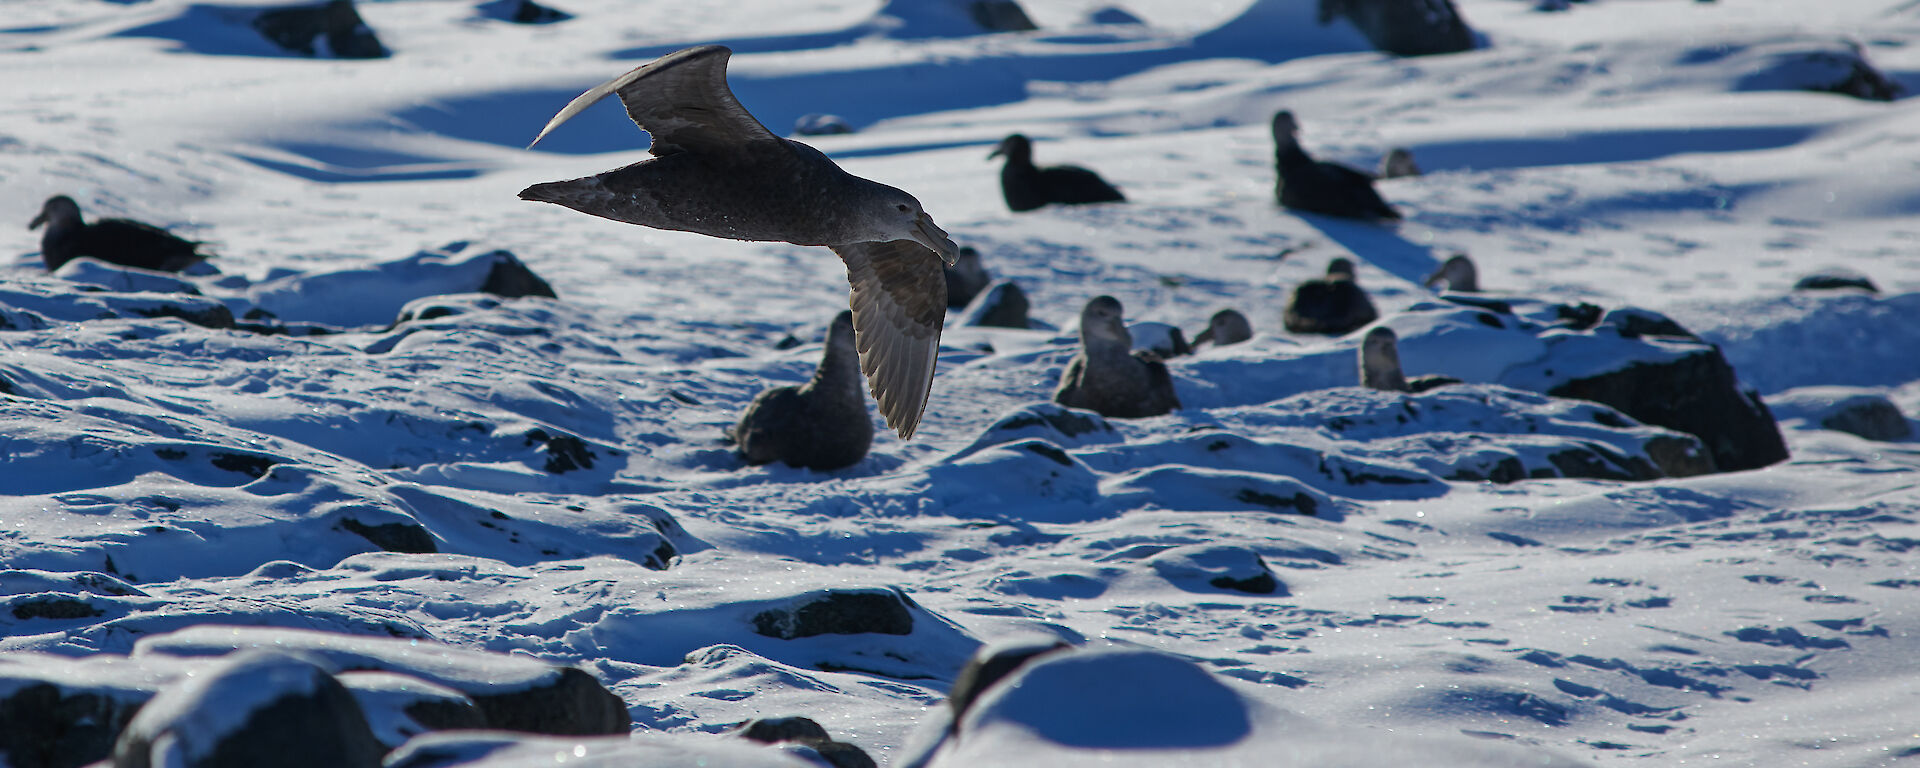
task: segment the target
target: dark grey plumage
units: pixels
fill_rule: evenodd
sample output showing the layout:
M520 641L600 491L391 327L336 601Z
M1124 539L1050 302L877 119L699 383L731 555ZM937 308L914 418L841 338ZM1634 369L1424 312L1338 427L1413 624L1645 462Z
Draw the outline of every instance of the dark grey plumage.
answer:
M1394 147L1383 158L1379 175L1383 179L1388 179L1423 175L1423 171L1415 161L1411 151L1403 147Z
M731 433L740 452L749 464L763 464L775 461L822 471L848 466L861 460L868 453L874 432L861 387L861 373L852 312L840 312L830 327L822 360L813 377L806 384L769 389L757 395Z
M1460 379L1442 375L1425 375L1409 379L1404 375L1397 348L1397 336L1389 327L1381 326L1372 329L1364 336L1359 352L1360 383L1363 387L1380 390L1419 393L1442 386L1462 383Z
M1141 418L1162 415L1180 407L1170 373L1154 354L1131 352L1131 337L1124 323L1121 302L1109 296L1098 296L1083 308L1080 321L1081 349L1070 362L1053 399L1068 407L1092 410L1110 418Z
M1466 254L1455 254L1444 263L1424 280L1424 285L1430 289L1445 283L1447 291L1466 293L1474 293L1480 290L1477 280L1477 267Z
M1029 316L1030 302L1019 285L1007 280L1000 280L981 291L962 313L961 324L971 326L996 327L1027 329L1032 328Z
M206 256L198 252L199 243L182 239L158 227L132 220L116 218L103 219L90 224L84 222L79 205L69 197L62 195L49 198L29 225L29 229L45 226L41 241L42 258L48 271L53 271L72 259L85 256L123 266L162 271L180 271L204 260Z
M1272 132L1276 144L1277 198L1281 205L1290 209L1335 216L1365 219L1400 219L1400 214L1383 200L1372 186L1373 178L1370 174L1339 164L1314 160L1300 146L1297 139L1298 125L1290 111L1280 111L1273 117Z
M1397 350L1397 336L1391 328L1380 326L1372 329L1364 337L1359 350L1359 365L1361 385L1366 388L1390 391L1409 391L1409 386L1402 369Z
M948 308L959 308L967 306L977 294L991 283L991 275L985 267L978 251L970 246L963 246L959 250L953 264L944 268Z
M1283 314L1283 325L1289 332L1333 335L1344 335L1375 321L1379 316L1367 293L1356 283L1353 263L1344 257L1330 260L1325 277L1306 281L1296 287Z
M1004 198L1010 210L1017 212L1033 210L1048 204L1077 204L1126 201L1124 195L1091 170L1073 165L1038 167L1033 164L1031 141L1022 134L1011 134L1004 139L988 157L1006 156L1001 175L1001 184Z
M570 102L543 129L535 142L600 99L616 93L635 124L653 136L650 159L585 178L532 185L519 193L522 199L559 204L587 214L638 225L732 239L829 246L846 263L852 288L851 304L861 365L882 414L904 439L911 436L927 403L946 306L942 261L951 262L959 250L909 193L849 174L812 147L773 135L739 104L726 83L727 48L709 44L674 52L592 89Z
M1197 346L1210 341L1216 346L1223 346L1240 343L1251 339L1252 333L1250 322L1242 313L1232 309L1224 309L1217 312L1211 317L1207 328L1194 337L1192 345Z

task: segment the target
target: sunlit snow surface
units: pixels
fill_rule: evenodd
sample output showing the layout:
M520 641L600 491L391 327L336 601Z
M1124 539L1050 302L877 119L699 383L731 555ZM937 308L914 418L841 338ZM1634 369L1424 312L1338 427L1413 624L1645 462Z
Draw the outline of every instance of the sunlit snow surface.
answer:
M1594 440L1631 453L1638 437L1523 389L1545 351L1531 335L1454 332L1418 281L1452 252L1471 252L1491 292L1664 311L1721 349L1762 395L1839 385L1919 411L1920 133L1912 106L1797 90L1827 75L1804 54L1861 49L1895 80L1920 88L1920 14L1902 2L1599 0L1549 14L1517 0L1460 1L1488 47L1466 54L1399 60L1372 53L1350 28L1316 26L1307 1L1123 4L1148 26L1087 24L1102 2L1028 2L1041 32L977 36L924 1L860 2L555 0L574 20L522 27L487 16L471 0L362 2L359 11L395 56L366 62L279 56L231 19L244 2L11 0L0 36L0 211L24 225L50 194L72 194L90 216L135 217L214 244L220 275L161 281L84 265L44 275L35 232L14 231L0 297L0 566L9 605L63 594L92 608L89 619L0 610L0 650L127 655L141 637L204 623L249 624L419 638L585 666L671 751L753 716L808 715L886 764L896 760L978 642L1023 633L1180 655L1215 674L1202 684L1126 655L1114 669L1257 721L1232 734L1264 746L1309 740L1326 765L1395 764L1478 740L1610 764L1883 766L1920 752L1917 450L1819 429L1800 399L1781 415L1793 460L1759 471L1640 483L1550 479L1496 485L1447 480L1478 444L1524 456L1553 440ZM661 53L709 40L734 45L733 89L777 133L806 113L840 114L859 132L810 140L853 172L907 189L996 275L1019 282L1052 332L948 327L930 408L914 442L879 437L869 458L839 473L743 466L719 437L760 389L809 377L828 321L846 304L845 270L826 250L639 229L515 199L523 186L632 163L645 141L614 105L597 107L528 152L523 145L573 94ZM1187 411L1088 431L992 429L1045 410L1087 298L1121 299L1130 318L1199 330L1215 309L1236 306L1254 321L1256 339L1170 363ZM1285 295L1337 255L1352 256L1414 374L1444 371L1479 384L1412 398L1347 391L1356 341L1282 334ZM1274 206L1270 115L1295 112L1309 152L1368 168L1391 146L1409 146L1428 175L1379 184L1407 219L1393 228L1287 214ZM1173 749L1228 739L1216 721L1114 719L1125 739L1048 719L1086 695L1068 676L1011 693L976 719L1019 725L952 753L979 766L1093 745ZM900 588L917 604L913 634L771 639L751 631L755 612L823 588ZM1007 214L987 152L1014 131L1034 137L1039 162L1090 165L1128 194L1129 204ZM509 249L553 285L561 300L472 297L474 256ZM1256 562L1269 564L1286 593L1257 597L1209 585L1207 569ZM1871 277L1884 293L1789 294L1799 276L1840 265ZM254 310L325 335L263 335L180 320ZM422 535L437 554L378 553L357 528ZM1331 420L1412 407L1410 424L1343 432ZM1574 365L1607 366L1612 349L1598 344ZM1334 468L1391 481L1334 482Z

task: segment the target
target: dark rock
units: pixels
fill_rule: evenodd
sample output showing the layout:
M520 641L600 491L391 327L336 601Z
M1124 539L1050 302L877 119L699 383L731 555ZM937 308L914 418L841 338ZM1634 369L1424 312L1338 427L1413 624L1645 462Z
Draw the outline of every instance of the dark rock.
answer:
M1408 392L1413 393L1421 393L1444 386L1458 385L1464 383L1461 379L1455 377L1436 374L1426 374L1408 379Z
M1697 439L1689 439L1683 436L1659 436L1650 439L1643 444L1646 453L1664 477L1676 478L1712 474L1718 471L1713 461L1713 457Z
M518 24L546 24L559 22L573 18L572 14L528 0L495 0L479 5L479 11L487 16Z
M1879 293L1878 288L1869 278L1849 270L1833 269L1807 275L1796 282L1792 290L1801 291L1859 289L1871 293Z
M843 118L837 115L821 113L808 113L795 120L794 134L805 136L838 135L854 133L855 129Z
M1843 53L1817 52L1806 54L1811 63L1840 70L1843 74L1830 82L1813 84L1808 90L1835 93L1865 100L1892 101L1904 93L1905 89L1899 82L1882 73L1866 60L1858 44L1848 41L1848 51Z
M1168 582L1190 591L1208 592L1201 584L1214 589L1240 593L1273 596L1288 596L1290 592L1275 576L1266 562L1255 552L1244 547L1217 545L1176 547L1154 555L1147 560L1147 565Z
M271 457L227 452L216 452L209 455L209 461L215 467L222 470L244 474L256 479L265 477L278 460Z
M1649 336L1682 338L1697 341L1698 337L1673 320L1659 313L1648 310L1628 307L1606 311L1598 325L1612 327L1624 338L1640 338Z
M529 658L459 648L435 643L281 628L208 626L193 627L142 639L136 644L135 658L150 655L197 657L224 655L243 648L267 647L324 660L338 669L350 671L383 671L410 675L464 694L485 714L486 728L561 735L626 734L631 724L625 703L582 669L552 665Z
M16 688L0 700L0 753L11 768L74 768L109 757L116 736L146 700L149 695L116 696L109 692L67 688L50 682L32 682Z
M492 694L468 692L469 696L484 714L489 728L505 730L567 735L625 734L632 724L625 703L590 674L575 667L561 667L552 681L520 691Z
M513 254L505 250L497 250L489 254L495 261L478 291L508 298L533 297L558 298L550 284L536 274Z
M438 552L432 534L418 524L395 522L367 525L351 517L343 517L338 524L341 529L360 536L383 551L421 554Z
M1819 422L1823 428L1850 433L1870 440L1885 441L1903 440L1911 436L1911 428L1905 416L1892 402L1883 397L1863 396L1852 398L1840 404Z
M286 51L309 57L320 55L315 42L324 38L329 52L334 58L351 59L385 58L390 55L373 32L360 17L351 0L330 0L324 4L271 9L262 12L253 20L253 27L269 41Z
M396 749L412 737L435 731L484 729L488 726L485 715L471 699L457 691L407 675L392 672L358 671L339 674L337 678L353 695L386 750Z
M751 619L755 633L785 640L828 634L863 634L868 633L906 635L913 632L913 620L905 595L890 589L844 590L830 589L800 596L789 606L762 611Z
M1767 406L1753 392L1742 390L1731 367L1717 348L1704 347L1669 362L1640 361L1611 372L1572 380L1553 386L1547 394L1606 403L1638 421L1696 435L1711 453L1713 465L1723 472L1764 467L1789 458L1786 445Z
M755 719L743 725L736 733L743 738L767 744L790 743L803 745L837 768L874 768L876 764L869 755L855 745L833 740L822 726L809 718L795 716L789 717Z
M164 689L129 722L114 744L113 768L147 768L160 765L187 768L241 768L270 765L287 768L378 768L385 750L374 736L355 698L326 670L304 659L272 651L247 651L216 669ZM235 712L236 701L252 704L251 711Z
M1353 24L1378 50L1400 56L1413 56L1459 52L1474 49L1475 36L1450 0L1319 0L1318 22L1324 26L1337 18L1344 18Z
M1662 476L1658 468L1649 461L1635 457L1622 456L1597 445L1589 444L1575 449L1561 450L1548 455L1548 460L1563 478L1576 478L1614 480L1645 480L1656 479Z
M1037 27L1014 0L971 0L966 6L970 17L984 30L998 32L1035 30Z
M754 719L742 725L738 732L739 737L764 743L825 741L832 740L826 730L816 722L806 717L790 716L786 717Z
M104 615L104 612L85 601L65 596L47 596L23 600L12 605L11 612L15 619L20 620L40 619L63 620L90 618Z
M563 433L551 434L543 429L536 428L526 434L525 441L526 446L540 445L547 457L543 467L548 473L559 474L580 469L591 469L595 462L595 454L581 438Z

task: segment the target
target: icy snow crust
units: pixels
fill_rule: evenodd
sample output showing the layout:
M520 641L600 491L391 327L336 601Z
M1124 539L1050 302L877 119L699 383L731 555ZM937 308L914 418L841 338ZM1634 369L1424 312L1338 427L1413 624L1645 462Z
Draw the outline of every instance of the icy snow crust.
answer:
M1500 485L1457 479L1509 456L1534 469L1574 444L1635 458L1659 431L1539 394L1551 382L1699 343L1485 323L1418 284L1452 252L1472 253L1485 287L1508 299L1655 309L1717 346L1760 394L1848 386L1920 413L1915 107L1812 91L1854 47L1898 82L1920 86L1920 14L1893 0L1709 3L1600 0L1550 14L1513 0L1460 0L1486 47L1466 54L1400 60L1371 52L1353 29L1316 26L1307 0L1209 6L1157 0L1126 4L1146 24L1081 26L1103 3L1030 2L1039 32L982 35L933 0L687 3L555 0L572 21L508 25L463 0L361 2L359 11L394 56L369 62L279 54L236 20L261 3L13 0L1 33L0 206L24 223L50 194L74 195L88 215L136 217L215 244L220 275L150 276L85 262L45 275L34 232L15 231L0 303L0 662L133 698L175 678L119 660L147 636L210 625L319 630L522 654L587 669L623 698L643 739L582 751L625 766L735 749L710 735L753 716L805 715L892 765L978 643L1022 632L1187 659L1200 677L1145 656L1106 659L1156 701L1191 700L1226 719L1074 720L1089 692L1059 670L986 703L979 738L953 744L952 765L1091 764L1097 747L1141 763L1208 739L1232 755L1312 755L1316 765L1397 765L1393 753L1478 765L1564 754L1593 764L1882 766L1920 750L1915 650L1920 451L1821 429L1810 417L1782 422L1794 458L1765 470L1643 482L1545 478ZM707 40L732 43L735 92L776 133L809 112L842 115L858 132L809 140L854 172L909 190L996 274L1021 284L1046 332L949 326L927 418L910 444L881 436L865 461L836 473L742 465L719 436L758 391L809 377L828 321L847 302L844 269L824 249L724 241L621 225L514 199L520 187L632 163L646 144L615 105L598 106L530 152L521 147L579 91L663 52ZM1226 305L1253 319L1255 339L1170 362L1185 411L1110 423L1046 406L1088 298L1119 297L1130 318L1196 330ZM1354 257L1411 374L1448 373L1470 384L1410 397L1353 390L1357 338L1300 338L1278 330L1286 294L1336 256ZM1409 146L1428 175L1379 184L1408 220L1390 228L1286 213L1275 207L1269 117L1285 107L1316 156L1370 168L1390 146ZM1089 165L1126 192L1129 204L1007 214L987 152L1014 131L1033 136L1041 162ZM892 589L910 597L911 632L769 638L753 617L823 591ZM508 249L554 285L560 300L472 295L484 253ZM1839 265L1870 276L1885 293L1788 294L1799 276ZM449 745L535 764L574 743L557 740ZM1276 590L1252 595L1211 581L1270 568ZM740 764L789 764L781 752L741 749Z

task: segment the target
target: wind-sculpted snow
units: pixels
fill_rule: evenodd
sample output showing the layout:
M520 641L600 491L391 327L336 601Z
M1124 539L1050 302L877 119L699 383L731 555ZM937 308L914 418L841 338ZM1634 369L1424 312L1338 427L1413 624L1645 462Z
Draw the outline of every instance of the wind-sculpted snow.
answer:
M949 0L686 3L554 0L571 19L515 25L505 3L359 2L390 58L348 61L275 50L250 21L293 0L14 0L0 42L11 98L0 116L0 214L16 216L0 283L0 764L69 767L107 759L136 709L172 691L143 733L277 738L274 726L226 728L338 682L393 765L810 764L857 749L879 764L1277 763L1882 765L1915 753L1912 556L1920 535L1912 295L1920 286L1914 107L1920 16L1890 0L1842 0L1811 15L1798 3L1455 2L1479 46L1457 54L1393 58L1304 0L1211 4L1139 0L1120 10L1039 0L1020 3L1037 30L991 32ZM881 435L861 462L833 472L744 464L723 436L758 391L808 379L847 292L845 268L818 248L727 241L572 217L513 199L512 189L643 159L646 139L615 106L596 107L532 153L521 148L579 90L669 50L705 41L735 44L730 82L745 106L779 134L803 114L838 114L853 132L807 139L849 171L909 191L1028 304L1023 329L947 322L929 408L912 442ZM1252 339L1166 359L1183 409L1148 419L1110 419L1052 403L1085 303L1106 294L1167 339L1230 307L1248 318ZM199 274L149 274L80 259L46 275L27 219L52 195L72 195L90 215L151 221L216 253ZM1398 340L1405 373L1461 380L1416 394L1359 389L1357 334L1306 338L1281 329L1288 295L1345 257ZM1286 212L1275 203L1271 117L1284 108L1312 156L1369 170L1404 147L1426 174L1378 181L1403 221L1383 225ZM1129 202L1008 214L987 152L1017 131L1053 162L1096 166ZM1434 294L1421 281L1455 252L1473 258L1486 294ZM740 723L784 716L811 718L828 737L757 745ZM1810 273L1866 277L1883 292L1795 290ZM1016 667L966 668L1007 641L1048 652ZM238 678L259 695L190 696L189 681ZM332 694L311 698L330 719L349 708Z

